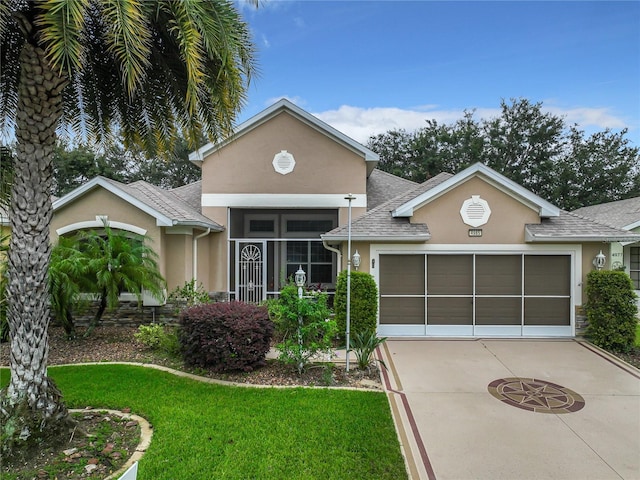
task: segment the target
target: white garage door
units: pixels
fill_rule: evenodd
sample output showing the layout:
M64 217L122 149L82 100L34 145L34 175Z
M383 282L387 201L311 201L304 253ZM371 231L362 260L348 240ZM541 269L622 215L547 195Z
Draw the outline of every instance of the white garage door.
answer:
M542 254L410 254L396 255L380 255L380 335L486 336L572 336L571 317L571 256Z

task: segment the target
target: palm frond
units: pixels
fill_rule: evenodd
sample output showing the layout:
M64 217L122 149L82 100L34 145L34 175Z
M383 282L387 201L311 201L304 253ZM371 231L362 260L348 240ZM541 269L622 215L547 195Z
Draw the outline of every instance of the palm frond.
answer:
M150 34L148 20L149 7L153 3L136 0L106 0L103 4L103 13L106 24L111 26L106 31L106 40L109 52L113 54L121 70L122 81L132 98L138 87L142 85L149 63L150 45Z
M55 2L39 2L39 13L33 24L38 28L40 39L46 51L48 60L53 69L61 74L70 75L73 71L82 69L82 54L83 50L81 33L83 30L89 4L89 0L59 0Z

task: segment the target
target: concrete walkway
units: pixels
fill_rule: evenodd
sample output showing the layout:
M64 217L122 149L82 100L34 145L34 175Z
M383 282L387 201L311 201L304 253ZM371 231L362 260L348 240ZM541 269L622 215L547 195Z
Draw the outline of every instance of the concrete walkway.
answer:
M411 477L442 480L487 479L640 479L640 371L589 344L573 340L388 340L380 351L388 367L383 376Z

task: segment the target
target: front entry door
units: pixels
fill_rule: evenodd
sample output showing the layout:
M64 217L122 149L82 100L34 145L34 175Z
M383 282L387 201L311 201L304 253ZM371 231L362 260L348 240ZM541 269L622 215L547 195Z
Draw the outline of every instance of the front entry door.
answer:
M236 288L238 293L238 300L250 303L258 303L266 299L265 284L265 270L264 266L265 260L265 242L238 242L236 256L239 260L237 267L238 269L236 276L237 282Z

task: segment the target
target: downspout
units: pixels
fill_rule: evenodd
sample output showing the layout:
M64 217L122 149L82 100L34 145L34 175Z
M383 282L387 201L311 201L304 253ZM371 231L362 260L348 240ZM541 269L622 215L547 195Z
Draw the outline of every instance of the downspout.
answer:
M325 249L336 253L337 255L337 260L338 268L340 271L341 267L341 259L342 255L340 250L335 248L328 245L326 240L323 240L322 242Z
M203 233L193 238L193 269L192 269L194 285L195 286L197 278L197 256L198 258L197 251L198 251L197 246L197 241L202 238L210 234L212 228L207 228L206 232Z

